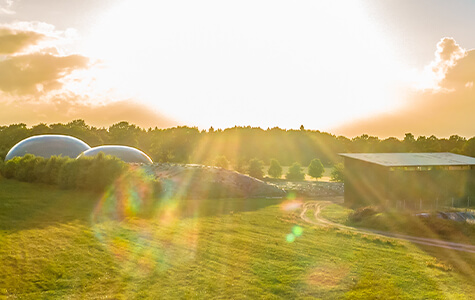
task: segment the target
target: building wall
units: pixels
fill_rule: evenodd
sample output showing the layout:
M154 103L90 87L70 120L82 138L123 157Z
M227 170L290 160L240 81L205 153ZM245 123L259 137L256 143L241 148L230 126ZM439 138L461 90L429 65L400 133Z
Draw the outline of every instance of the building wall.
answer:
M387 205L388 198L387 191L389 184L389 169L378 165L369 163L362 161L349 158L345 158L345 203L352 207L356 207L370 205Z
M351 207L358 207L370 205L379 205L401 209L435 209L445 206L458 206L463 207L475 205L475 166L464 168L439 167L427 168L390 168L350 158L345 158L345 203Z

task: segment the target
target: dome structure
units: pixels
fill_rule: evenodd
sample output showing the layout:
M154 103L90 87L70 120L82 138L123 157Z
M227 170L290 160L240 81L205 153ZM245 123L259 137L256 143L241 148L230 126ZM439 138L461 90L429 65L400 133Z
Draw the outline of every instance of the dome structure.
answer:
M102 152L106 155L110 155L115 156L127 163L138 163L151 164L154 162L145 153L135 148L127 146L115 145L107 145L101 146L91 148L80 154L78 157L79 158L83 156L94 156Z
M21 157L27 154L48 158L52 156L59 156L75 158L81 153L91 148L91 147L84 142L74 137L65 135L39 135L27 138L19 142L10 149L5 158L5 161L9 160L15 157Z

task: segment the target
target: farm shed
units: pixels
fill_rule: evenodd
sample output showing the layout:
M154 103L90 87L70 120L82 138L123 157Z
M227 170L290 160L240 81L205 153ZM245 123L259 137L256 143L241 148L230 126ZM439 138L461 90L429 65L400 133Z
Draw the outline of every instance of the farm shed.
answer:
M346 153L340 155L344 158L345 170L345 203L353 207L372 205L382 205L386 207L413 209L436 209L443 206L470 206L475 204L475 158L451 153Z

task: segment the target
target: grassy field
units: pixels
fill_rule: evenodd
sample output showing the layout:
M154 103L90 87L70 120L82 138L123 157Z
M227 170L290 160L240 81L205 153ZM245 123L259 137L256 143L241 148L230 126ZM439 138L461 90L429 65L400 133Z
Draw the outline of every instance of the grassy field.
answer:
M107 298L118 299L144 298L155 299L200 298L236 298L293 299L298 298L347 299L383 299L402 298L425 299L470 299L475 293L473 270L463 270L441 259L442 255L402 241L363 235L341 230L308 225L300 220L292 200L242 199L179 201L164 198L148 207L142 215L139 202L121 202L110 195L58 190L48 186L0 179L0 298L97 299ZM465 261L474 260L474 255L445 250L443 254ZM114 207L124 207L136 213L120 216L114 213Z

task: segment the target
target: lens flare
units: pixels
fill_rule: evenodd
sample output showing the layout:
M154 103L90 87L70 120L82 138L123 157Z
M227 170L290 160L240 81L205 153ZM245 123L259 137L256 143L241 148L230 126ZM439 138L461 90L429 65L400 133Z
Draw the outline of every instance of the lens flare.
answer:
M297 225L295 225L292 229L293 236L294 234L296 237L300 237L301 236L303 232L303 228Z
M147 174L147 169L139 166L130 166L130 169L102 194L91 216L92 227L97 240L104 249L110 253L125 276L144 277L151 276L156 272L163 272L169 269L176 260L190 260L194 259L199 242L200 228L198 220L200 214L196 211L187 221L181 222L185 202L171 193L176 187L173 182L161 181L158 186L153 173ZM158 195L156 187L160 186L160 195Z
M303 202L300 200L292 199L294 200L287 200L283 202L282 202L280 206L282 210L287 211L293 211L298 209L302 207Z
M93 222L96 222L104 220L122 220L126 218L135 217L142 213L146 213L151 203L150 203L153 190L152 182L152 178L145 173L141 168L137 167L132 168L122 176L116 180L116 182L108 188L99 201L93 213L92 218Z
M294 234L290 233L291 234L287 234L286 236L286 240L289 244L290 243L294 242L296 237L295 236Z

